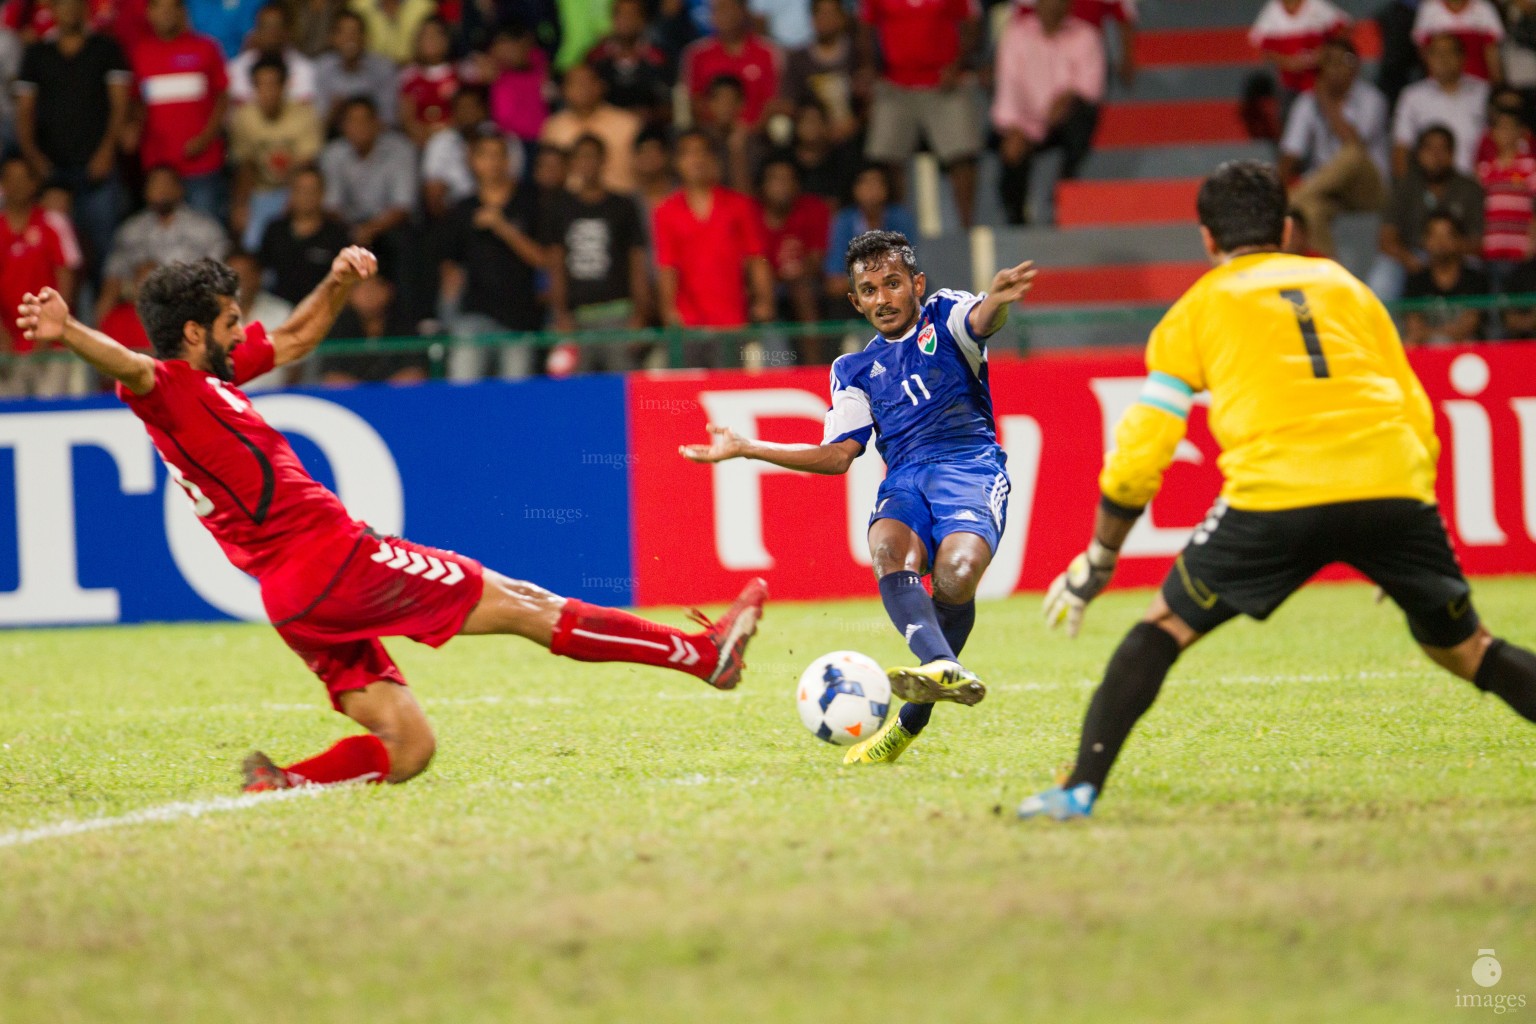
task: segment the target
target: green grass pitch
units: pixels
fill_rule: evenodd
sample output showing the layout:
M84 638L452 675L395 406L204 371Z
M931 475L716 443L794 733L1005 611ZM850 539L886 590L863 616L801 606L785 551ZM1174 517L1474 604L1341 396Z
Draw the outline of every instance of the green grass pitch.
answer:
M1035 596L984 605L966 659L992 686L977 709L946 707L898 766L850 771L797 721L792 682L812 655L847 646L890 663L906 655L876 601L770 605L741 690L725 695L661 670L575 664L511 639L461 638L440 652L390 642L439 731L438 763L407 787L353 787L206 815L4 845L19 830L235 794L238 759L255 745L284 760L312 753L349 730L299 663L266 627L160 627L0 633L0 1022L686 1022L1453 1021L1520 1019L1536 1010L1536 731L1501 703L1434 669L1414 648L1397 613L1357 584L1307 589L1264 626L1237 622L1188 654L1131 741L1095 819L1067 827L1013 821L1011 808L1070 758L1091 686L1148 595L1111 594L1095 605L1076 643L1042 629ZM1477 585L1478 606L1497 633L1536 644L1536 580L1486 580ZM1524 995L1516 1015L1456 1004L1460 994ZM1472 961L1492 947L1505 972L1494 990L1472 983Z

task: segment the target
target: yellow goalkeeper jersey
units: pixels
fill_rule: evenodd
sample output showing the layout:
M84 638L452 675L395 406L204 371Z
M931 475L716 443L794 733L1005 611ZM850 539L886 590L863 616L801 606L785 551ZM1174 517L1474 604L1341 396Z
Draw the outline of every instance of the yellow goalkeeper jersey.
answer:
M1382 304L1366 286L1333 261L1273 252L1237 256L1208 272L1181 297L1152 332L1145 357L1149 376L1139 401L1121 419L1099 480L1104 496L1118 506L1140 510L1155 496L1184 432L1195 394L1209 391L1209 426L1222 451L1218 463L1225 480L1222 496L1232 508L1261 511L1376 498L1412 498L1433 503L1437 446L1430 402L1407 361L1398 332Z

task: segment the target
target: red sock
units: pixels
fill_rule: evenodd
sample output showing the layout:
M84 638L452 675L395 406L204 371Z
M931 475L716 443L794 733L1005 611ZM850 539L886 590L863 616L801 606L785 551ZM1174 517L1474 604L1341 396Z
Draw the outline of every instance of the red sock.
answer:
M690 633L615 609L594 605L575 599L567 599L554 632L550 648L553 653L588 662L628 662L670 668L706 679L716 666L718 652L706 633Z
M362 734L344 738L322 753L284 768L294 785L320 785L352 781L380 783L386 779L390 768L390 758L386 747L378 737L371 734Z

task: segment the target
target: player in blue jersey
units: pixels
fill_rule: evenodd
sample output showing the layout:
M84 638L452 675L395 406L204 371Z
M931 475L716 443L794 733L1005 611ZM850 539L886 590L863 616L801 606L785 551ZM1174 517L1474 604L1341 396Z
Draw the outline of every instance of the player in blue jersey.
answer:
M893 691L907 703L874 736L848 749L845 764L894 762L927 724L936 700L973 705L985 696L985 685L957 660L975 620L974 593L1004 530L1009 482L997 437L988 382L986 340L1004 325L1009 307L1028 291L1036 273L1030 261L998 272L984 296L944 289L925 299L926 279L904 234L875 230L854 238L845 254L853 304L879 332L863 351L838 357L831 371L831 404L821 445L783 444L743 438L728 429L709 425L710 444L680 446L681 455L701 463L739 457L758 459L789 469L824 474L844 474L874 436L889 472L878 493L868 533L873 567L887 612L921 665L889 670ZM922 585L922 575L932 573L933 597Z

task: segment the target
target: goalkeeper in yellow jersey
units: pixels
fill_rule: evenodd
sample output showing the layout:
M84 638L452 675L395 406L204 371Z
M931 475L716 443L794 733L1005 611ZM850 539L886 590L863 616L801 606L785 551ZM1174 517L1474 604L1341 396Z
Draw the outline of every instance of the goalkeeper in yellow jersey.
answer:
M1138 402L1121 419L1099 480L1102 493L1090 545L1051 586L1045 601L1046 622L1075 636L1088 603L1102 591L1114 571L1120 546L1159 487L1182 437L1195 393L1210 392L1209 420L1225 482L1221 496L1177 559L1143 618L1119 644L1089 705L1074 768L1065 783L1022 801L1019 817L1075 818L1089 815L1128 733L1153 703L1169 670L1184 649L1239 613L1263 620L1322 567L1346 562L1374 581L1404 611L1411 633L1432 660L1536 722L1536 654L1493 637L1479 620L1435 503L1435 465L1439 450L1429 400L1407 362L1398 333L1380 300L1336 262L1283 253L1289 230L1284 189L1271 166L1250 160L1221 164L1203 184L1197 202L1203 244L1214 266L1172 307L1151 334L1146 354L1148 378Z

